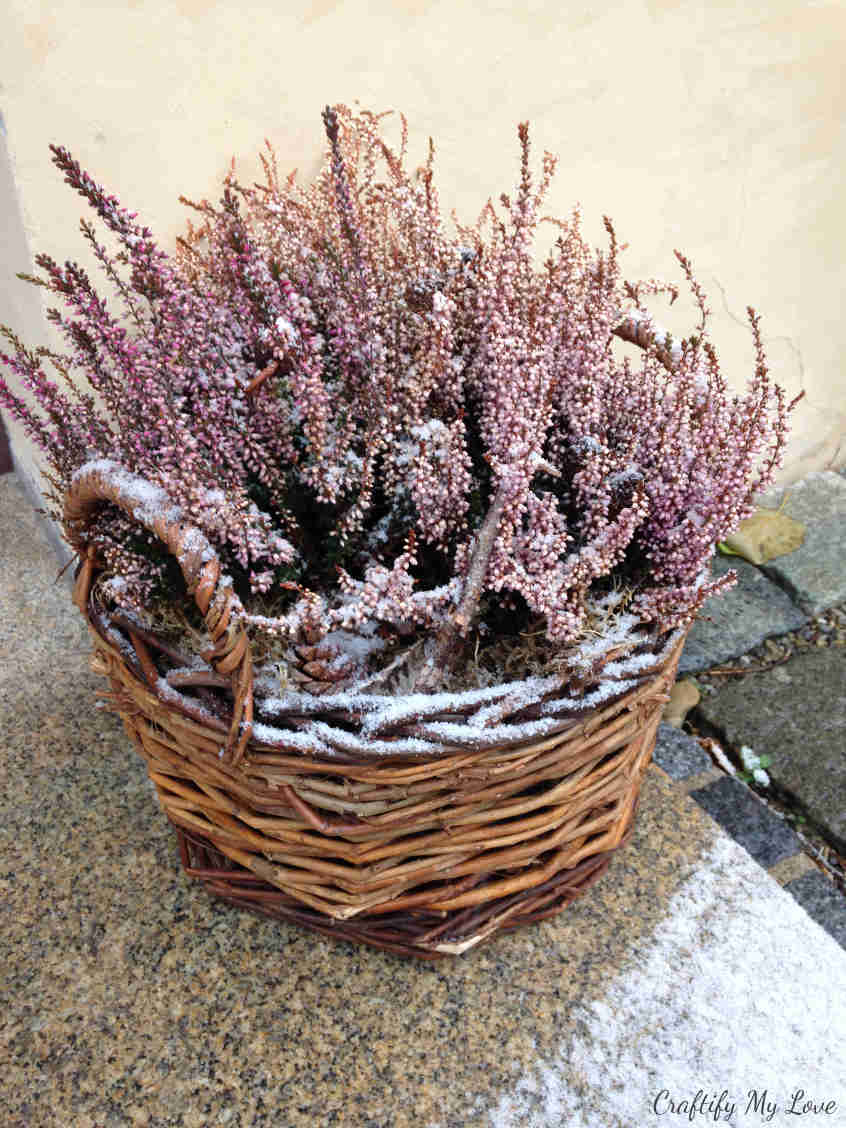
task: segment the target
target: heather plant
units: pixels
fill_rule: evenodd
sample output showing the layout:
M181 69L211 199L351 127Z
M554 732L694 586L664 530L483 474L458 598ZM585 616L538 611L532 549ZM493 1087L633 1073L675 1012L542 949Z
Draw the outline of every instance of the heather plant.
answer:
M685 256L676 256L700 314L692 335L676 341L645 310L645 298L678 296L673 284L624 281L615 229L606 218L607 247L593 250L581 235L579 210L564 220L540 215L557 160L545 152L538 176L531 168L528 125L519 125L520 173L515 193L486 203L476 224L445 228L433 175L433 145L423 167L408 172L405 117L398 153L382 138L381 116L340 106L325 109L326 161L312 186L281 176L271 147L263 157L265 183L246 187L229 174L219 205L183 200L198 214L172 256L60 146L52 160L107 228L106 242L87 220L80 227L110 286L110 306L80 266L37 255L38 283L63 301L48 313L67 350L29 349L6 327L3 361L37 402L37 411L0 378L0 403L20 421L47 457L48 513L62 522L62 495L83 465L146 478L162 504L178 508L215 548L237 594L236 613L250 630L305 658L319 657L331 683L372 684L375 664L392 669L414 650L419 659L409 686L427 691L443 687L461 655L510 640L541 639L545 661L577 685L588 669L648 642L655 648L693 619L704 601L732 580L708 574L714 544L738 526L782 462L790 404L769 377L757 314L748 310L756 364L745 395L730 394L709 335L707 301ZM104 503L92 540L110 578L101 591L127 614L139 614L155 600L178 598L179 572L155 541L115 507ZM555 239L537 266L536 235L547 222ZM614 337L640 345L637 361L614 354Z

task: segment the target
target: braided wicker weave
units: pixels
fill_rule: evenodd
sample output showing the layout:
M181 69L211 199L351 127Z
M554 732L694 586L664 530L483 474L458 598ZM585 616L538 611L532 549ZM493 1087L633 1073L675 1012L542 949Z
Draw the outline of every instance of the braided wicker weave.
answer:
M673 638L633 688L587 712L561 701L528 739L525 721L544 712L521 707L502 694L491 738L465 714L402 715L368 739L361 697L342 710L330 698L315 698L312 708L293 708L271 728L255 724L251 648L246 631L231 623L233 593L207 540L175 511L146 504L153 488L127 474L117 478L92 467L77 475L65 499L65 532L80 554L74 597L91 630L95 652L91 665L112 683L108 699L146 763L161 806L175 827L185 871L225 901L331 935L426 959L463 952L498 932L557 913L597 879L630 832L640 786L684 639ZM85 536L103 502L112 502L153 532L176 557L214 645L205 657L211 668L206 675L185 673L183 656L130 619L105 615L92 595L99 564ZM212 688L228 706L212 708Z

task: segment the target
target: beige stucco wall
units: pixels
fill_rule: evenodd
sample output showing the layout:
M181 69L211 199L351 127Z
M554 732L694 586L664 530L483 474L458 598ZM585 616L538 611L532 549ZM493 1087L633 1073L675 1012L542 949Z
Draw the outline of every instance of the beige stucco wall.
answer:
M752 370L752 350L743 310L750 303L761 313L773 373L792 395L805 387L781 481L846 461L846 330L839 311L846 277L842 191L846 9L842 3L652 0L605 5L547 0L487 3L482 0L242 0L143 0L64 3L6 0L0 101L29 248L85 260L76 225L85 205L64 186L49 161L48 142L65 143L96 178L142 214L167 247L184 223L178 194L213 197L231 155L247 180L265 135L277 146L283 168L298 166L305 178L316 170L323 144L320 110L329 101L403 110L410 120L412 158L423 161L428 135L435 138L441 202L474 220L487 196L512 189L517 173L516 124L529 118L536 156L546 147L562 157L547 211L564 215L580 200L588 234L600 241L602 214L611 215L627 250L627 275L677 276L673 247L688 253L711 300L714 336L731 382L740 387ZM27 335L40 318L37 300L12 297L25 249L19 237L0 277L0 320L12 319ZM676 332L692 329L679 302L661 320ZM32 453L12 425L13 447L20 464L32 468ZM3 188L4 227L16 222Z

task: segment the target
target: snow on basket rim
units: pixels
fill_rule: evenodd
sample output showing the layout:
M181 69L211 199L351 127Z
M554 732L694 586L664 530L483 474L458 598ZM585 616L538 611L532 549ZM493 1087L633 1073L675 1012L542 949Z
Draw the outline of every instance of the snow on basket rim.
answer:
M277 719L275 724L257 718L252 724L252 739L259 745L329 758L418 758L445 755L460 749L477 750L515 746L553 735L581 722L587 714L612 704L647 683L667 662L686 632L680 629L671 634L658 653L637 655L608 666L611 675L582 697L552 697L560 679L535 677L457 693L409 694L396 697L347 691L320 696L292 690L278 696L255 698L258 715ZM157 686L164 701L197 712L205 719L214 720L210 712L161 678ZM358 720L358 732L341 726ZM506 707L497 712L497 703Z

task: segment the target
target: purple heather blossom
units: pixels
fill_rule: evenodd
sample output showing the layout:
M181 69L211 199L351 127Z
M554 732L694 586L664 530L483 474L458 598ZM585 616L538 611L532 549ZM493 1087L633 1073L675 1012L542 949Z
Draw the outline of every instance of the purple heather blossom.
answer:
M116 301L112 309L79 266L38 255L43 285L65 305L49 313L67 344L67 354L27 350L9 329L1 359L37 404L37 410L0 378L0 401L48 456L55 518L73 474L90 459L107 458L158 487L203 533L248 596L290 591L288 610L273 621L245 612L246 620L298 643L343 631L412 633L439 627L459 605L476 557L485 594L521 599L557 645L574 647L584 636L587 613L618 580L632 588L628 613L664 632L689 624L704 600L731 581L707 575L714 544L738 525L782 461L790 406L769 378L757 315L749 309L756 368L744 396L730 394L708 335L706 302L686 257L676 254L702 316L693 336L676 342L642 309L643 298L678 293L672 284L622 281L615 229L606 218L609 247L595 251L582 239L578 210L565 220L540 215L557 160L545 152L538 184L533 182L527 124L518 127L522 168L515 195L486 203L477 222L446 232L433 179L433 154L412 174L406 169L407 127L404 116L399 154L383 139L379 115L338 105L323 112L328 144L323 169L309 188L279 176L272 149L263 159L267 182L247 189L228 175L220 205L186 203L199 214L172 256L61 147L52 147L54 163L104 224L119 249L111 253L86 220L81 226ZM125 516L106 508L91 536L109 571L125 581L111 589L126 607L140 606L166 574L151 544ZM542 266L535 266L534 243L542 222L554 224L555 240ZM614 354L615 334L642 345L639 363ZM479 566L479 530L494 508L499 520ZM46 375L47 362L57 370L65 387Z

